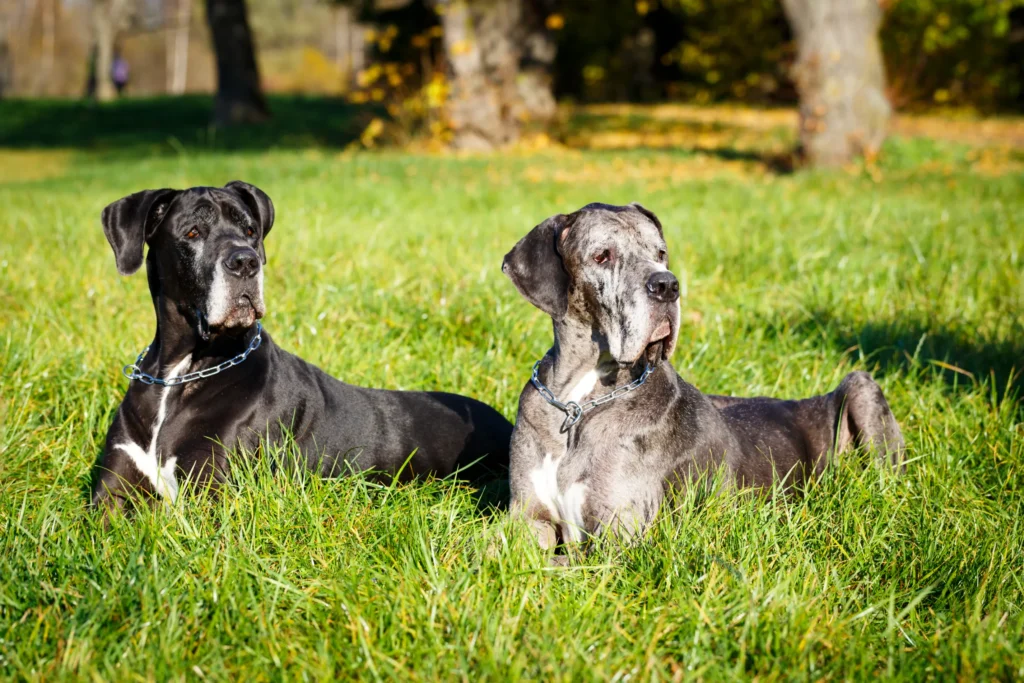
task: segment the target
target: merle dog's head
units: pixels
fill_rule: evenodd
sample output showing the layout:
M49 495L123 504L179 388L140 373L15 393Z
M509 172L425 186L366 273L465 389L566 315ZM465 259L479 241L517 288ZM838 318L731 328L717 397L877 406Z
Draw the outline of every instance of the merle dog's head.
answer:
M502 268L525 298L558 322L568 317L591 327L593 339L620 365L632 365L643 357L652 365L670 357L676 343L679 321L679 282L668 269L667 249L660 222L655 215L638 204L616 206L594 203L571 214L553 216L534 228L505 256Z
M162 189L137 192L107 206L101 214L104 232L114 251L118 271L125 276L135 272L142 266L144 245L148 243L147 270L152 294L175 306L204 336L227 331L247 329L265 314L262 267L266 260L263 242L274 223L274 205L264 192L244 182L234 181L221 188L199 187L183 190Z

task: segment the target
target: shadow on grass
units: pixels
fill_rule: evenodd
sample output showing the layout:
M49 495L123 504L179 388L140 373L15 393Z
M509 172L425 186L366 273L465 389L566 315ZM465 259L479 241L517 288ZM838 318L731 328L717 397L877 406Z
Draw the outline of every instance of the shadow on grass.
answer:
M1010 330L1002 339L993 339L972 330L970 336L967 331L912 318L894 321L857 323L834 317L830 312L817 311L805 324L815 330L825 330L837 347L844 351L858 349L868 366L881 376L896 372L915 373L925 369L938 373L951 388L973 388L982 381L989 386L997 401L1009 400L1019 404L1021 395L1019 381L1024 373L1024 331Z
M768 171L778 174L789 174L795 170L797 159L793 152L788 130L755 128L724 121L677 118L658 118L635 112L624 114L582 111L571 114L558 135L568 146L585 149L662 151L671 150L713 157L724 162L744 162L762 164Z
M264 124L217 128L210 124L213 96L191 95L178 97L130 98L107 104L100 104L78 100L0 100L0 147L17 149L40 148L62 148L129 153L172 153L187 149L239 151L257 151L269 148L343 147L356 140L373 113L368 109L356 107L339 98L290 96L273 96L269 98L273 118Z

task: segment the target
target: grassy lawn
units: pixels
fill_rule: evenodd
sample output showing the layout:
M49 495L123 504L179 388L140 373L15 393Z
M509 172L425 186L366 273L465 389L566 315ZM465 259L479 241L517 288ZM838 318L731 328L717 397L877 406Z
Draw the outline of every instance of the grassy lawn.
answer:
M635 136L647 126L639 109L619 118L596 111L576 119L573 140L600 134L601 145L477 157L343 152L346 136L267 134L218 146L186 119L172 140L129 130L167 103L135 102L89 114L108 130L64 135L59 128L72 111L59 104L0 103L0 522L0 678L57 679L541 679L550 680L934 678L1007 679L1024 677L1024 379L1024 153L1012 145L915 137L893 138L878 167L830 173L776 174L763 158L790 143L790 128L658 120L658 144ZM234 178L253 182L274 198L278 221L268 239L267 326L279 343L348 382L371 386L455 390L494 404L511 419L531 365L551 344L550 322L520 298L500 271L501 256L535 223L592 201L641 202L660 216L683 291L683 326L673 365L705 392L799 396L828 391L853 368L874 372L908 439L910 463L903 477L882 473L857 455L839 464L802 498L683 500L632 548L602 547L566 568L553 568L499 512L481 511L475 491L443 480L387 489L356 478L330 481L239 470L233 488L218 500L196 500L101 529L84 508L92 466L127 382L119 372L153 336L152 309L143 275L119 278L97 217L105 204L141 188L224 183ZM49 130L28 124L44 114Z

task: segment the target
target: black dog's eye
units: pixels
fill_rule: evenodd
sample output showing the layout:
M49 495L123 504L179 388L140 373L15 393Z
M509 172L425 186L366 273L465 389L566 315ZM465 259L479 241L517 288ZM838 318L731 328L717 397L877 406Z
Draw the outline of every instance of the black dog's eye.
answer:
M253 237L255 233L254 229L250 226L247 230L247 233L246 233L248 237Z
M187 240L188 239L194 239L198 237L199 235L199 231L195 228L193 228L189 230L189 231L186 235Z
M606 249L593 257L594 261L599 264L603 264L609 261L611 257L610 251Z

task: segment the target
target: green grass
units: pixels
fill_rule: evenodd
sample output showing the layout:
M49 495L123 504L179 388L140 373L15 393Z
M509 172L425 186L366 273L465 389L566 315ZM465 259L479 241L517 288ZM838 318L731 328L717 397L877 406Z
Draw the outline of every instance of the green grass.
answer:
M179 679L631 679L1007 679L1024 677L1024 418L1018 373L1024 366L1024 178L977 167L968 147L928 140L893 140L877 171L773 175L754 159L694 150L555 151L477 158L341 153L333 148L268 143L218 151L203 141L161 146L158 154L114 154L71 136L33 144L8 126L4 133L17 149L0 155L0 359L0 679ZM500 258L523 233L547 216L595 201L645 203L665 224L673 268L684 284L684 320L674 365L705 392L797 396L828 391L851 369L874 371L904 429L911 461L903 477L883 474L859 456L847 458L801 498L682 500L634 547L604 546L566 568L555 568L498 514L479 511L474 491L444 480L391 488L352 478L330 481L239 470L228 495L149 513L103 530L84 508L92 465L126 384L119 370L149 341L154 325L144 277L119 278L97 218L103 205L140 188L224 183L237 178L256 183L275 200L278 221L268 240L268 327L278 343L353 384L460 391L494 404L511 419L531 365L550 345L550 324L500 275Z

